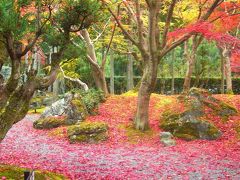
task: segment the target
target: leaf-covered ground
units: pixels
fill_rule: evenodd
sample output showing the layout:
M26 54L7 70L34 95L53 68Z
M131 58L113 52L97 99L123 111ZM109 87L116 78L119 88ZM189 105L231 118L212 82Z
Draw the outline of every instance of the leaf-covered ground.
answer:
M132 94L128 94L120 96L112 96L103 104L99 107L99 115L89 117L87 121L103 121L108 123L110 127L108 141L98 144L69 144L66 138L66 129L61 127L50 131L33 129L32 125L32 121L39 117L36 115L29 115L23 120L15 125L9 132L3 141L0 146L0 164L6 164L61 173L72 179L172 179L231 179L235 180L240 179L240 144L236 129L240 130L240 116L231 117L228 122L223 122L218 116L214 115L209 112L209 117L214 123L223 132L223 136L219 139L215 141L198 140L189 142L178 139L176 147L164 147L160 144L159 137L160 130L158 126L160 117L162 112L167 109L173 109L177 112L182 111L183 107L176 108L176 96L167 96L153 95L151 99L150 112L150 122L152 130L145 133L139 133L131 128L132 119L136 108L136 95ZM217 95L217 98L223 99L235 106L240 110L240 96L225 96Z

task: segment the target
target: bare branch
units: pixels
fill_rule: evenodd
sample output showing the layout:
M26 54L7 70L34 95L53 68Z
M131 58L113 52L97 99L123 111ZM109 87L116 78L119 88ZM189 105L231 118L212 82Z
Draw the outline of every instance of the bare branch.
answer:
M117 16L117 14L116 16L110 8L108 8L108 10L112 15L117 23L119 27L122 31L125 37L131 41L135 46L139 47L139 42L138 42L135 40L134 39L130 33L128 33L126 29L125 29L120 21Z
M109 18L106 24L105 24L101 33L99 33L99 35L93 40L91 41L95 42L101 37L106 30L107 26L108 26L111 19L112 18ZM95 31L97 32L96 29Z
M194 35L193 33L190 33L186 34L182 37L175 41L170 45L168 46L167 44L165 47L161 52L160 50L159 56L162 57L163 57L169 52L173 49L175 48L187 40L193 35Z
M64 77L64 78L77 83L81 86L82 86L85 91L88 91L89 89L86 83L82 82L81 80L76 78L72 78L66 75L63 69L62 68L61 66L60 69Z
M135 13L131 7L130 7L129 3L128 3L125 1L123 1L123 3L127 9L130 15L136 24L137 22L137 21Z
M88 55L87 54L87 58L90 63L98 69L100 69L100 66L96 63L98 62L96 62Z
M167 35L169 31L170 24L173 14L174 8L176 4L176 0L172 0L172 1L169 7L167 15L164 29L163 33L162 44L162 48L166 45L167 37Z
M205 15L203 15L200 19L200 20L204 20L203 21L208 19L213 12L216 8L217 7L223 2L225 1L223 0L215 0L211 7L209 8Z
M106 51L103 57L102 62L102 66L100 67L104 68L105 64L106 64L107 56L109 52L111 45L112 44L116 29L116 23L115 23L113 28L111 37Z

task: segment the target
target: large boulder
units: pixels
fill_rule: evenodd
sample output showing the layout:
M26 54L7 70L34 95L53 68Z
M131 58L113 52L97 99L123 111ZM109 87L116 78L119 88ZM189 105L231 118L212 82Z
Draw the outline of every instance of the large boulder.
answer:
M45 120L46 122L44 123L48 123L47 119L51 117L65 117L64 124L65 125L72 125L82 121L85 120L86 116L88 115L86 107L80 95L72 93L67 93L64 98L57 101L50 106L46 108L46 109L41 115L39 120L38 119L36 123L37 125L39 121L40 124Z
M229 116L232 116L238 114L238 112L236 108L230 105L223 101L217 99L210 94L207 90L203 89L195 88L191 88L187 95L183 95L178 98L180 104L184 106L184 111L180 113L171 112L169 111L165 111L162 116L160 123L160 127L167 131L169 131L176 137L182 138L187 140L202 139L212 140L216 139L221 136L222 132L207 119L206 109L209 108L212 110L207 112L212 114L220 116L223 120L227 120Z
M221 136L221 131L217 129L214 125L205 120L201 120L195 116L189 113L185 112L183 113L176 114L172 113L165 113L160 123L160 127L165 130L170 132L176 137L182 138L186 140L204 139L209 140L214 140Z
M68 133L68 137L71 143L78 142L96 143L99 142L103 141L107 139L107 132L108 128L107 124L100 122L82 122L76 125L70 126L69 126L67 131Z

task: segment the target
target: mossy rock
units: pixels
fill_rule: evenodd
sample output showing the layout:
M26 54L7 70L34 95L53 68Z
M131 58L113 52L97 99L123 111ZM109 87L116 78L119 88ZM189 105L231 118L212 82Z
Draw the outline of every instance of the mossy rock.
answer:
M71 106L70 106L72 110L67 112L68 119L76 120L81 119L81 120L85 120L88 115L87 109L84 103L81 99L73 98L75 99L72 99L70 103L71 103ZM74 123L69 123L67 124L72 125L76 123L76 121L72 122Z
M28 169L21 168L13 166L5 165L0 165L0 180L3 176L4 177L8 180L20 180L24 179L24 171L27 171ZM68 179L62 175L48 172L46 171L35 171L35 180L46 180L50 179L59 180L63 180Z
M172 114L164 115L160 123L160 127L166 131L169 131L176 137L182 138L186 140L202 139L211 140L217 139L221 134L220 130L219 130L212 124L206 121L200 120L197 118L186 113L176 114Z
M107 124L100 122L81 122L81 123L77 125L69 126L67 131L70 142L80 142L95 143L103 141L107 139L107 132L108 128Z
M60 126L66 125L66 117L45 117L47 118L42 118L38 120L37 120L33 123L33 127L36 129L49 129L56 128Z
M211 95L211 94L208 90L200 88L193 87L189 90L188 94L189 96L202 97L206 97Z

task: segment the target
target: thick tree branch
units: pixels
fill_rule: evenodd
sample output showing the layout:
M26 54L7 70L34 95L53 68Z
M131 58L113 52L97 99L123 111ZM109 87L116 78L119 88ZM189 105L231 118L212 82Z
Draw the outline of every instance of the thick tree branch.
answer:
M39 89L44 89L48 87L54 83L54 82L57 78L58 73L59 69L59 66L55 67L53 67L51 72L49 76L42 78L37 80L36 87L34 88Z
M203 15L203 16L199 19L203 21L207 20L216 8L217 7L223 2L225 1L223 0L215 0L211 7L210 7L206 13L206 14Z
M167 35L169 31L171 21L173 14L174 8L176 4L176 1L178 0L172 0L172 1L169 7L167 15L164 29L162 39L162 48L164 48L167 42Z
M167 44L165 47L161 52L160 50L159 56L162 57L163 57L169 52L173 49L175 48L190 38L193 34L194 33L189 33L187 34L186 34L182 37L175 41L170 45L168 46Z
M82 82L81 80L76 78L72 78L66 75L63 69L62 68L61 66L60 69L64 77L64 78L77 83L81 86L82 86L85 91L88 91L89 89L86 83Z

